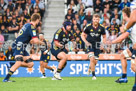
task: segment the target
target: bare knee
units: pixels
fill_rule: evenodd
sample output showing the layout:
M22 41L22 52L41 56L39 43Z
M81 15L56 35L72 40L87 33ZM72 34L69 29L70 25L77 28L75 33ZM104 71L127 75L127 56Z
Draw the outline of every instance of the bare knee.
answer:
M132 63L131 66L132 71L136 72L136 68L135 64Z
M29 62L31 63L27 63L29 64L28 68L31 68L35 65L34 64L33 62Z
M43 61L40 61L40 67L44 67L44 65Z
M91 57L90 60L90 62L95 63L95 57Z
M46 63L44 63L44 67L47 68L48 64Z

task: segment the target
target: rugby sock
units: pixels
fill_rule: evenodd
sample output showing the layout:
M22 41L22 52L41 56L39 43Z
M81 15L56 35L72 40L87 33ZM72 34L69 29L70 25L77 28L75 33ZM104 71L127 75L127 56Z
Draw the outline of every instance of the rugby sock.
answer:
M67 64L67 61L62 68L61 70L63 70Z
M44 76L46 76L44 72L43 75Z
M9 79L14 72L10 70L8 74L6 75L5 80L9 80Z
M95 76L95 71L92 71L92 76Z
M53 67L51 70L52 71L54 71Z
M58 68L57 71L59 73L63 70Z
M127 76L127 74L122 74L122 78L126 78Z

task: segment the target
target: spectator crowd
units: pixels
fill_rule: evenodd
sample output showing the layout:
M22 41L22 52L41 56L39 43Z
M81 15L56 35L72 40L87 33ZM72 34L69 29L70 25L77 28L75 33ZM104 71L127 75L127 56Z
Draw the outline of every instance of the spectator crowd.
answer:
M67 0L67 12L65 16L65 20L67 21L67 20L72 22L71 28L71 32L72 32L75 38L75 41L71 41L68 48L70 53L86 53L87 48L86 47L84 43L81 38L81 33L82 33L84 28L87 24L92 23L92 17L94 13L96 13L100 15L100 24L104 26L105 28L105 29L107 40L111 41L115 39L121 34L120 27L125 24L125 21L123 21L122 16L122 9L126 7L130 7L130 4L132 0L128 1L130 0ZM100 48L101 49L101 53L119 53L124 49L133 45L132 44L131 39L127 38L124 43L122 43L118 45L108 45L104 46L102 44ZM84 52L81 52L82 51Z
M125 24L125 21L122 20L122 9L125 7L130 7L130 3L132 0L128 1L130 0L67 0L67 12L65 16L65 21L70 21L72 22L71 29L71 33L73 34L74 38L74 40L70 41L67 46L68 46L68 49L69 53L85 54L87 50L87 48L81 38L81 32L82 34L84 28L87 24L92 23L92 16L94 13L98 13L100 16L100 24L104 26L105 27L106 37L108 38L106 39L111 41L115 39L121 34L120 27ZM7 41L8 39L6 34L13 34L15 38L16 37L18 36L18 33L24 24L29 23L31 20L31 15L34 13L38 13L42 16L41 17L42 19L46 10L44 0L0 0L0 48L4 41ZM119 53L124 49L133 45L130 39L128 37L121 46L117 45L100 46L101 52L102 53ZM14 59L12 50L11 46L8 46L8 49L4 52L5 51L0 51L0 60L12 60ZM36 30L37 28L39 34L41 31L42 20L41 18L41 22L37 25ZM34 50L31 50L31 52L32 54Z
M39 13L42 19L44 16L45 11L46 7L45 9L45 4L44 0L0 0L0 60L13 60L13 55L11 45L8 46L6 51L2 51L1 48L2 50L2 43L3 45L4 41L13 40L11 39L10 38L11 35L16 38L18 35L19 30L21 29L23 25L30 22L31 20L31 15L34 13ZM40 33L41 32L42 20L41 18L41 22L38 24L36 28L39 31L36 33Z

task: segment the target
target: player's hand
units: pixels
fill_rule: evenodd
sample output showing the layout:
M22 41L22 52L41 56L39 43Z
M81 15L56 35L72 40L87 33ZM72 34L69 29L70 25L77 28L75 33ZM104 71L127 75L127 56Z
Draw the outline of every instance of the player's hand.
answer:
M87 47L91 46L91 43L87 42L85 43Z
M111 45L112 43L112 41L107 41L106 43Z
M64 45L60 44L59 43L59 48L63 49L64 47Z
M46 55L48 53L45 52L42 54Z

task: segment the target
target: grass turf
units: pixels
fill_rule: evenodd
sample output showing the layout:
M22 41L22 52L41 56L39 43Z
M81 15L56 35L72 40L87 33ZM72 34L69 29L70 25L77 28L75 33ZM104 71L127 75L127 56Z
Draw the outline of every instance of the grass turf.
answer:
M134 77L129 77L128 79L128 83L119 84L114 82L119 77L97 77L97 80L92 80L91 77L61 77L64 79L61 81L55 80L51 80L51 78L44 78L44 79L36 77L29 77L25 78L11 78L11 80L15 80L17 82L8 83L4 83L2 82L3 78L0 78L0 91L129 91L131 90L134 83Z

